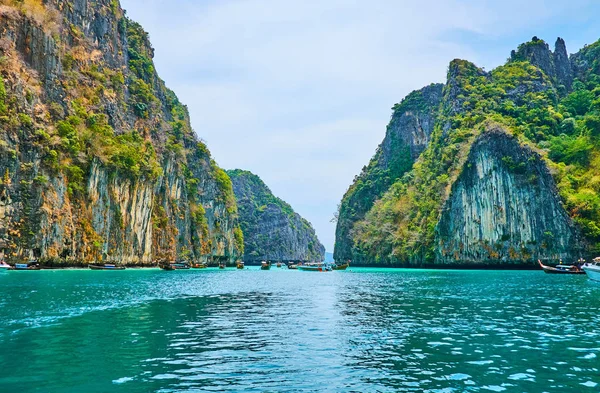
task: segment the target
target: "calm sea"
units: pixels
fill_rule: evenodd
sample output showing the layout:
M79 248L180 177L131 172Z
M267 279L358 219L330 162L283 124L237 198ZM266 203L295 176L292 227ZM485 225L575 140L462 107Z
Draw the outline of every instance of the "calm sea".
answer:
M8 272L0 275L0 392L440 392L600 392L600 286L582 276L553 276L538 272L492 271L452 271L354 268L345 272L313 273L274 268L270 271L212 269L168 272L157 270Z

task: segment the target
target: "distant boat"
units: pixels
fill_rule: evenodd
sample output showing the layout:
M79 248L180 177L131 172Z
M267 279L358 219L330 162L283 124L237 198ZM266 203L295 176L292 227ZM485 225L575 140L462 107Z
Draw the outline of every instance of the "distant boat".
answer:
M202 269L207 268L207 265L203 263L195 263L191 265L191 268L198 269Z
M276 268L281 268L282 266L281 262L277 262L276 266L278 267Z
M586 263L582 268L587 275L591 280L598 281L600 282L600 257L598 257L594 259L592 263Z
M539 266L543 269L545 273L552 274L586 274L579 266L575 265L564 265L560 264L553 267L545 265L538 259Z
M27 263L17 263L12 270L41 270L40 264L36 260L32 260Z
M226 268L226 264L224 263L220 263L219 265L219 269L224 269Z
M266 261L262 261L261 266L261 270L270 270L271 266L271 263Z
M332 265L332 269L335 270L346 270L350 265L350 263L348 262L345 264L338 265L336 264Z
M244 269L245 266L243 261L239 261L238 263L237 261L236 268L239 269Z
M88 267L92 270L124 270L127 269L123 266L117 266L113 264L105 264L103 265L88 265Z
M307 264L301 265L298 266L298 270L307 271L312 271L323 272L332 271L332 266L326 263L311 263Z
M1 260L0 263L0 272L5 272L13 268L3 260Z
M190 265L186 262L178 262L176 263L169 263L163 264L159 266L162 270L172 271L173 270L188 270L190 269Z
M289 264L287 265L288 269L290 269L297 270L299 265L297 264Z

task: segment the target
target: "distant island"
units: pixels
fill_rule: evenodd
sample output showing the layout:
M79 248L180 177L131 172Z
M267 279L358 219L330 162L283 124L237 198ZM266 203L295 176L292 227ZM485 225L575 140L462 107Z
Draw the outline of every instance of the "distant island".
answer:
M244 238L244 253L243 260L247 263L258 263L262 261L287 262L303 262L320 261L324 259L325 249L318 239L314 229L310 223L295 212L289 204L273 195L267 185L256 175L248 171L236 169L227 172L232 181L240 218L240 223Z

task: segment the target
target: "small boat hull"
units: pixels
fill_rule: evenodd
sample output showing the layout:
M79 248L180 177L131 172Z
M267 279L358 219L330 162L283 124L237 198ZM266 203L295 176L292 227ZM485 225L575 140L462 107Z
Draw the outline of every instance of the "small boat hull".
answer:
M245 267L244 263L238 263L236 266L237 269L241 269L240 270L245 268Z
M298 270L304 271L323 272L330 271L332 270L331 267L317 266L298 266Z
M584 266L583 269L587 275L589 279L590 279L594 281L600 282L600 266L596 265L591 265L587 266Z
M123 270L127 269L123 266L107 265L88 265L89 269L94 270Z
M565 266L561 268L558 268L545 265L540 262L542 261L538 261L539 264L545 273L550 274L585 274L585 271L581 270L579 267L573 266Z
M338 270L342 271L347 269L349 266L349 265L347 262L346 264L340 265L336 265L332 266L333 271L334 270Z

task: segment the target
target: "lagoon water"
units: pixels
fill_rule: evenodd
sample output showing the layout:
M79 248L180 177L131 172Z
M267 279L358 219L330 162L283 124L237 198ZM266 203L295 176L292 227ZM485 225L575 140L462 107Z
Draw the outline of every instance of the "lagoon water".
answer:
M8 272L0 276L0 392L379 392L600 392L600 286L583 276L550 276L541 272L404 270L352 268L345 272L315 273L275 269L266 272L252 268L241 271L212 269L168 272L157 270Z

